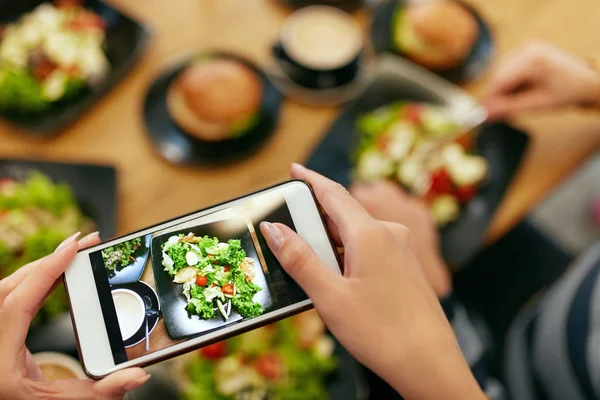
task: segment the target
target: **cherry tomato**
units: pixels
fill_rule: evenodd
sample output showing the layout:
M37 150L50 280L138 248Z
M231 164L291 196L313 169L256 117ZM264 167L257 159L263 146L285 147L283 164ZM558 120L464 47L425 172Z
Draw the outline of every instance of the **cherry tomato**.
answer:
M202 356L208 359L217 359L225 356L227 352L227 344L224 340L207 346L200 349L199 351Z
M212 287L216 287L219 286L215 283L214 283L210 286Z
M423 107L417 104L409 104L404 107L404 118L410 122L414 123L415 124L420 124L421 122L422 108Z
M468 202L475 196L477 191L477 187L474 185L470 185L468 186L463 186L456 188L455 193L456 197L458 198L459 202L463 204Z
M196 279L196 285L203 287L205 287L207 284L207 277L203 275L198 275Z
M451 193L453 190L453 185L449 175L447 171L443 168L436 170L430 177L431 182L430 191L437 194L442 194Z
M224 271L226 272L230 272L230 267L228 266L224 266Z
M45 60L37 64L34 68L33 73L35 77L38 81L42 81L56 69L56 66L51 63L50 61L46 60Z
M275 353L269 353L259 356L254 362L254 367L258 372L269 380L277 380L283 377L284 373L284 365L283 361L279 355Z
M229 283L225 285L221 288L222 293L230 295L233 295L233 284Z

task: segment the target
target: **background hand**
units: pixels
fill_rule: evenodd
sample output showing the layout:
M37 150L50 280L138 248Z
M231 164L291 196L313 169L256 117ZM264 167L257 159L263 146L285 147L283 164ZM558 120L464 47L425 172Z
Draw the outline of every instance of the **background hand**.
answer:
M459 349L453 332L421 268L413 247L410 231L404 225L374 220L342 186L296 164L292 169L292 176L310 183L320 204L325 212L329 229L338 246L344 246L344 276L338 275L327 267L301 238L284 224L261 223L261 230L274 254L285 269L298 283L312 300L321 317L335 337L360 361L388 382L406 398L416 400L441 399L485 399Z
M452 285L449 271L440 254L439 245L439 232L426 206L422 201L407 194L395 183L388 181L380 181L371 183L357 183L351 187L350 192L370 214L374 219L399 223L410 229L419 261L436 295L441 298L449 293Z
M600 74L583 60L551 45L540 42L533 42L513 52L499 67L492 79L488 94L483 101L484 106L488 109L490 119L505 119L519 112L527 112L536 110L578 105L584 105L600 102Z
M3 322L2 334L0 338L0 353L4 359L0 366L0 399L15 400L24 399L97 400L113 400L122 399L125 393L140 386L151 377L138 367L117 372L100 381L74 379L53 381L46 381L25 345L25 340L30 323L40 308L44 300L60 281L62 274L76 255L78 248L88 247L100 242L97 232L83 238L79 243L75 241L77 234L64 241L53 254L24 266L8 277L0 281L0 318Z

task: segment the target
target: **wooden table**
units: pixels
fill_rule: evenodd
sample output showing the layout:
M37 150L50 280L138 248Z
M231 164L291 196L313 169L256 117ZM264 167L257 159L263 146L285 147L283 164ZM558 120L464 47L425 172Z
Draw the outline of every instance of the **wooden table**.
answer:
M44 141L26 136L16 128L0 123L0 157L10 157L107 163L114 164L118 169L119 216L118 231L123 233L284 180L288 177L288 166L292 161L304 161L338 113L338 108L311 108L285 101L279 126L273 138L254 156L242 162L217 169L180 167L168 164L154 154L147 139L141 115L143 96L153 77L170 62L200 49L222 49L238 52L262 64L267 60L270 46L275 39L283 21L291 11L272 0L183 0L173 1L151 0L111 0L117 7L151 25L153 36L148 51L132 73L76 124L58 137ZM533 139L524 164L488 232L488 240L495 240L513 226L542 198L600 145L600 117L563 114L519 121L530 132ZM508 51L531 37L543 38L582 55L600 54L600 37L597 30L600 11L596 0L511 0L499 1L471 0L494 28L497 48L496 61ZM483 93L488 72L467 88L476 94ZM368 9L355 15L367 27Z

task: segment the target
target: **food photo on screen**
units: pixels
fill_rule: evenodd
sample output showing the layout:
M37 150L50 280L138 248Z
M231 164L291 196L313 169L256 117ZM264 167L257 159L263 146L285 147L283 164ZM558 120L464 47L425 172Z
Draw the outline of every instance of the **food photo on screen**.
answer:
M283 270L267 246L258 227L263 220L276 221L295 229L291 214L282 194L270 192L262 194L227 208L191 219L151 233L135 237L89 254L98 284L98 292L115 362L124 362L208 333L285 307L307 299L303 291Z

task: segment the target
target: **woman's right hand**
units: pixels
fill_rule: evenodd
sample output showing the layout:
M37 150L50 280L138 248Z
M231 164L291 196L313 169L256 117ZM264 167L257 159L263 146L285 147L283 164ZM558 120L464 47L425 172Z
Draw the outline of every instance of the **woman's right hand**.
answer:
M405 398L415 400L485 399L458 347L457 341L433 291L422 271L414 249L410 232L407 228L396 223L377 221L341 186L299 165L294 165L291 172L293 177L310 183L320 204L325 212L329 231L339 247L344 246L344 276L332 272L299 236L283 224L261 223L261 230L271 250L285 269L298 283L312 300L322 319L339 342L360 361L388 382Z
M562 107L595 104L600 103L600 74L582 59L549 44L538 42L533 42L513 52L500 66L492 78L488 93L482 102L488 111L490 119L495 120L508 118L519 112L525 112Z

